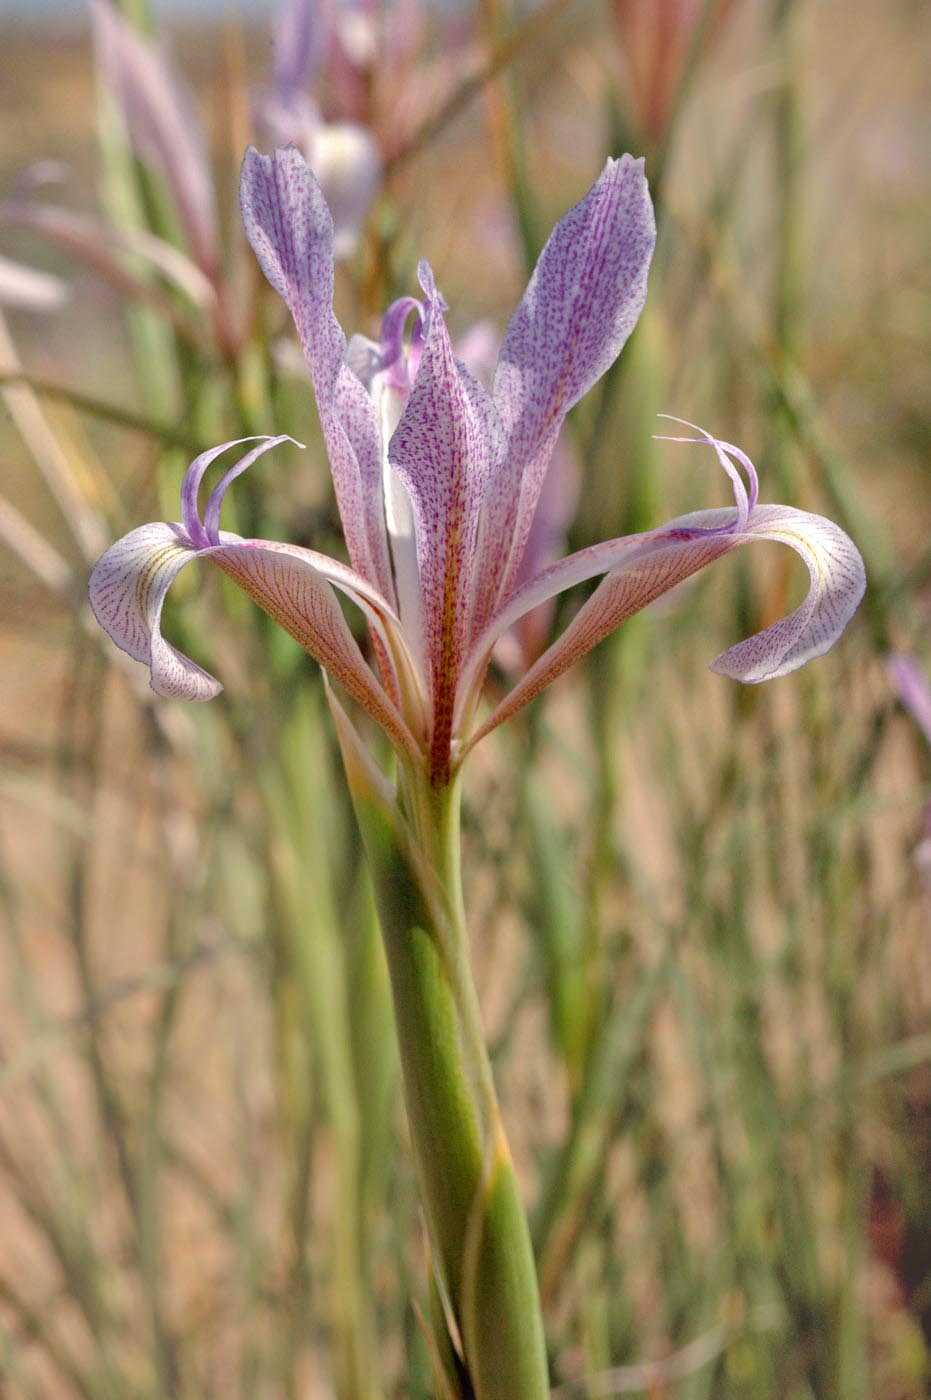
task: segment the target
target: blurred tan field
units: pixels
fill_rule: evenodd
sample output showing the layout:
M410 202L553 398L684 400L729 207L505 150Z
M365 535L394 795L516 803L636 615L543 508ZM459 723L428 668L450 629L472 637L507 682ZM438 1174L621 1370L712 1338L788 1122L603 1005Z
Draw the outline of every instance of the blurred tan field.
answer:
M726 480L700 449L652 441L660 411L683 416L742 446L758 465L762 496L837 519L864 553L870 589L859 613L831 654L770 685L742 688L706 669L716 654L798 604L804 568L787 550L743 550L638 615L475 753L465 776L465 882L475 971L502 1109L532 1225L555 1396L666 1400L921 1400L931 1379L931 864L931 738L896 696L885 659L906 652L931 672L931 496L927 460L928 17L913 0L734 0L694 45L670 106L647 119L631 64L643 9L573 0L537 10L492 1L429 14L425 44L399 95L384 71L366 89L389 172L336 289L343 325L372 335L387 301L414 289L416 258L430 256L456 338L484 320L500 335L548 231L620 148L646 154L660 231L645 315L617 365L569 420L580 484L566 547L575 549L729 499ZM168 602L165 633L225 682L209 706L159 700L95 625L84 599L89 566L112 539L144 521L176 517L180 475L199 447L249 433L290 432L308 447L270 453L228 501L230 527L344 554L312 394L280 352L291 323L253 265L235 207L239 160L251 133L249 93L268 79L270 30L243 5L221 23L163 24L209 131L229 295L246 331L227 356L196 308L139 258L118 263L144 289L137 297L76 255L4 222L2 204L35 161L64 167L35 198L172 238L178 225L102 99L86 25L0 18L0 255L62 278L68 299L49 311L0 306L0 1390L12 1400L424 1399L435 1394L421 1317L430 1307L427 1250L402 1101L389 992L372 900L316 666L213 570L190 568ZM561 603L550 625L564 627L582 592ZM321 87L324 112L340 105L333 75Z

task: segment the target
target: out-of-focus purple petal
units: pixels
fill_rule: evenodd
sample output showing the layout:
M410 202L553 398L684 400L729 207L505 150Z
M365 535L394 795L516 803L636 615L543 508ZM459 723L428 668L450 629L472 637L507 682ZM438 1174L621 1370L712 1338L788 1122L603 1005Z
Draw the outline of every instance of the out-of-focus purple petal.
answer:
M375 3L371 0L342 0L335 21L336 38L341 55L353 69L363 73L372 67L384 45L386 24L386 7Z
M308 159L312 153L317 134L323 122L319 107L308 93L300 91L283 93L274 89L258 92L255 102L255 114L259 128L272 147L285 147L293 143Z
M137 528L111 546L93 569L89 583L90 602L96 619L120 649L149 667L152 689L159 695L197 701L212 699L223 688L215 678L164 640L159 629L162 609L169 587L179 572L197 554L179 524L153 523Z
M198 266L180 250L145 230L119 229L91 216L44 203L10 198L0 203L0 225L25 230L69 251L123 286L133 278L125 270L125 253L138 256L160 271L199 308L206 310L214 305L216 296L214 287Z
M927 743L931 746L931 683L926 672L913 654L901 652L891 654L885 658L885 669L892 688L899 702L912 718L922 733Z
M385 26L385 47L388 60L392 65L398 65L416 53L423 43L426 26L426 8L423 0L395 0L387 10Z
M273 85L283 95L293 94L307 88L322 68L331 37L331 9L326 0L279 0L273 24Z
M309 163L326 197L334 221L334 253L337 258L348 257L355 251L366 216L381 182L383 170L381 154L373 136L364 126L350 122L322 123L318 128L312 147L307 153Z
M129 140L141 159L159 173L171 191L196 260L201 267L213 274L220 259L212 178L204 131L184 84L167 57L135 31L106 0L91 0L91 16L96 50L101 68L126 126Z
M490 604L503 596L517 572L548 460L566 413L611 366L636 323L645 300L647 275L655 239L655 224L642 161L626 156L609 162L587 195L557 223L540 257L523 298L505 332L493 392L508 438L508 451L501 471L492 486L483 524L481 595Z
M390 600L394 595L384 524L380 435L374 405L363 385L344 363L345 338L333 311L333 224L320 187L298 151L292 147L264 157L251 147L243 162L240 195L245 231L266 277L284 299L292 314L314 387L346 541L354 568L374 582Z
M41 312L55 310L67 300L69 293L67 285L57 276L45 273L0 256L0 306L11 307Z
M500 334L492 321L484 320L473 324L458 338L455 347L458 358L464 363L471 374L482 384L490 386L497 361L500 345Z
M434 716L432 765L439 778L448 767L455 694L473 604L472 591L479 513L487 485L499 463L504 442L497 413L489 395L454 356L431 271L424 262L419 270L426 303L425 342L411 395L389 445L389 459L408 491L416 520L417 554Z

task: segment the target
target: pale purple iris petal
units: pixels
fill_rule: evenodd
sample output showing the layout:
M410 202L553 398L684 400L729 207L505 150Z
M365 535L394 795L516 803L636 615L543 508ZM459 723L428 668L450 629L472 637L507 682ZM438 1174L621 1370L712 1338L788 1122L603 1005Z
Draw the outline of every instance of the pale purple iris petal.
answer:
M377 721L399 746L418 756L419 748L407 724L362 655L330 585L329 576L349 594L365 600L389 619L391 610L365 580L347 583L350 572L321 556L295 547L261 540L240 541L225 535L219 544L205 553L232 579L315 660Z
M494 374L500 347L500 333L491 320L483 320L472 324L456 341L456 353L476 379L485 385L490 385Z
M223 688L216 679L165 641L160 630L161 611L169 587L183 566L198 555L179 524L154 523L137 528L111 546L96 565L89 580L89 597L95 617L120 649L150 668L152 689L159 695L197 701L212 699Z
M202 480L210 465L230 448L251 441L259 441L264 445L250 456L251 460L281 439L254 436L227 442L199 454L189 466L182 481L181 498L182 522L192 547L199 549L208 547L211 542L200 516L198 498Z
M456 684L467 639L479 512L488 483L499 464L504 441L497 413L489 395L454 356L431 271L423 262L419 269L426 307L424 347L410 397L389 445L389 459L407 489L416 519L417 554L434 713L434 762L439 773L447 763Z
M223 500L230 485L254 464L256 460L273 447L284 442L289 442L298 447L304 446L287 435L264 439L257 447L251 450L227 471L212 491L208 499L203 518L203 527L208 543L214 545L219 542L219 521Z
M541 692L631 616L705 566L732 549L738 541L734 535L713 533L706 528L720 522L723 512L700 512L693 520L702 534L689 534L687 529L655 532L593 547L593 553L603 552L600 560L592 556L584 562L575 555L550 569L536 585L529 583L504 611L503 618L510 625L519 620L521 601L536 606L574 583L604 572L606 577L561 634L502 701L469 742L469 748ZM488 629L497 631L497 623Z
M788 617L725 652L712 665L713 670L749 684L784 676L830 648L845 628L861 600L865 586L862 559L850 540L837 526L823 518L782 506L757 506L742 533L721 531L727 512L714 510L683 517L659 530L593 547L554 566L518 593L487 632L484 648L501 626L512 626L524 607L534 606L566 587L604 572L606 577L558 639L505 698L471 740L469 747L532 699L632 615L731 549L758 539L772 539L791 545L807 561L812 583L806 602Z
M94 217L41 202L22 199L17 196L0 202L0 226L22 229L72 253L120 285L140 285L141 278L126 270L126 252L143 259L161 272L198 307L208 310L216 301L215 289L199 267L187 255L164 240L142 229L118 229Z
M273 25L273 82L276 89L283 94L298 92L307 87L318 74L324 61L332 32L330 6L323 0L279 0Z
M729 443L716 439L696 424L667 414L659 414L661 418L692 428L700 434L699 438L654 434L654 440L690 444L705 443L714 449L720 464L732 482L738 509L738 528L744 528L750 511L757 505L759 490L758 476L752 460L740 449ZM748 485L745 485L732 459L736 459L746 472Z
M892 653L885 660L886 672L896 697L918 726L927 742L931 746L931 685L927 675L915 656L909 653Z
M388 598L394 597L386 540L382 498L381 446L376 412L368 393L344 362L345 338L332 308L334 267L333 223L320 188L298 151L291 147L266 157L250 147L242 164L241 201L245 230L263 271L291 311L312 380L334 480L336 495L350 558L358 571L373 580Z
M333 592L333 584L359 603L387 634L397 625L389 606L367 582L338 562L300 548L261 540L246 540L224 533L218 543L200 551L192 547L182 524L156 523L138 528L111 546L92 571L89 586L90 602L97 620L121 649L150 668L152 688L160 695L191 700L210 700L223 688L216 679L165 641L160 632L161 613L168 588L185 564L195 558L210 558L241 587L276 621L388 732L395 742L415 755L419 750L410 730L361 654Z
M636 323L645 300L647 275L655 239L655 225L642 161L626 156L608 161L602 175L579 204L559 221L545 246L524 295L505 332L493 392L508 438L508 452L502 469L491 488L483 529L482 596L492 601L503 594L518 568L548 460L564 416L613 363Z
M173 195L197 262L206 269L215 270L219 251L212 178L204 131L184 85L168 59L131 27L106 0L90 0L95 42L102 70L125 123L130 142L142 160L162 176Z
M801 556L809 570L811 588L803 604L787 617L724 652L712 664L711 670L748 684L782 677L828 651L836 642L857 609L865 591L866 581L862 557L845 533L831 520L786 506L757 506L737 541L744 544L755 539L767 539L787 544Z
M712 670L750 684L786 675L833 646L855 612L865 590L865 571L860 553L839 526L822 517L782 505L755 505L741 524L741 482L730 473L738 508L703 511L677 518L657 530L596 545L558 562L519 589L498 612L471 650L460 688L458 718L470 709L494 642L527 612L570 587L602 574L606 577L558 639L505 698L469 743L474 743L534 697L625 620L729 550L762 538L788 544L803 558L809 570L810 590L804 602L792 614L725 652L712 663Z

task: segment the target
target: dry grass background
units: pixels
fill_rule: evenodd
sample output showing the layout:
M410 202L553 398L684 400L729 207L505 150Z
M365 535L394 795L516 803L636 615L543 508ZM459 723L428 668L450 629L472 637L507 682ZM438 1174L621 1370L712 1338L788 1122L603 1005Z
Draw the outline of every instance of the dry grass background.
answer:
M770 499L792 499L869 526L873 598L833 654L787 682L738 695L704 666L750 620L774 616L800 585L781 557L725 566L668 607L647 614L475 758L467 783L466 865L476 969L505 1115L535 1226L556 1382L666 1356L698 1340L708 1354L572 1394L634 1393L688 1400L918 1400L929 1380L929 898L912 859L928 797L928 748L892 696L881 659L890 647L928 652L927 410L921 362L928 288L920 282L929 190L921 139L928 46L922 6L799 2L794 84L802 115L798 169L782 170L772 111L786 71L770 40L771 6L744 3L697 75L663 174L663 228L647 319L607 419L578 415L582 481L575 542L618 531L643 508L656 520L724 496L705 465L676 449L641 451L654 406L695 418L752 451ZM170 620L228 685L213 714L150 702L65 596L44 589L13 552L0 547L0 1394L21 1397L428 1395L426 1362L410 1300L425 1295L424 1252L394 1068L383 974L348 815L313 676L212 579L186 582ZM390 195L401 229L387 272L370 250L342 289L348 320L428 253L460 331L482 317L502 326L524 278L510 195L491 136L508 101L521 115L523 172L540 232L588 185L610 143L610 103L625 96L617 33L602 10L578 4L513 67L513 84L476 103L397 176ZM45 156L68 162L67 200L92 209L98 196L93 77L86 36L7 23L0 33L0 184ZM55 317L8 317L20 356L36 379L151 412L122 303L99 278L10 233L2 250L62 273L73 295ZM80 491L112 533L169 510L183 460L156 440L45 397L41 408ZM288 381L275 387L276 431L296 431L312 449L263 464L258 510L290 538L332 531L324 462L306 391ZM220 31L178 32L177 52L212 125L220 191L234 189L227 68L236 45ZM68 561L78 586L87 566L8 411L0 421L4 495ZM792 184L792 347L775 328L787 181ZM355 1387L338 1355L343 1346L375 1349L379 1381ZM560 1039L559 1016L574 997L588 1007L588 1040ZM792 418L781 395L796 364L816 416ZM348 1053L353 1103L333 1105L328 1067ZM250 27L242 41L251 75L263 74L268 36ZM348 1247L341 1237L347 1160L358 1174ZM193 425L184 384L161 418Z

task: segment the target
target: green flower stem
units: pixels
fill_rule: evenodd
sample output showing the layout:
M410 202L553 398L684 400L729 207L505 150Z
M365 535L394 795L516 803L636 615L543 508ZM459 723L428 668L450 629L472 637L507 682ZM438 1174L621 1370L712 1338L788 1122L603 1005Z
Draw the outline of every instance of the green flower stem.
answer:
M499 1114L470 965L460 880L460 796L458 780L443 788L431 788L425 775L412 766L401 773L398 807L386 800L358 761L347 754L347 772L373 878L391 978L409 1123L441 1292L450 1314L450 1329L470 1386L476 1400L542 1400L550 1394L539 1296L529 1232Z

